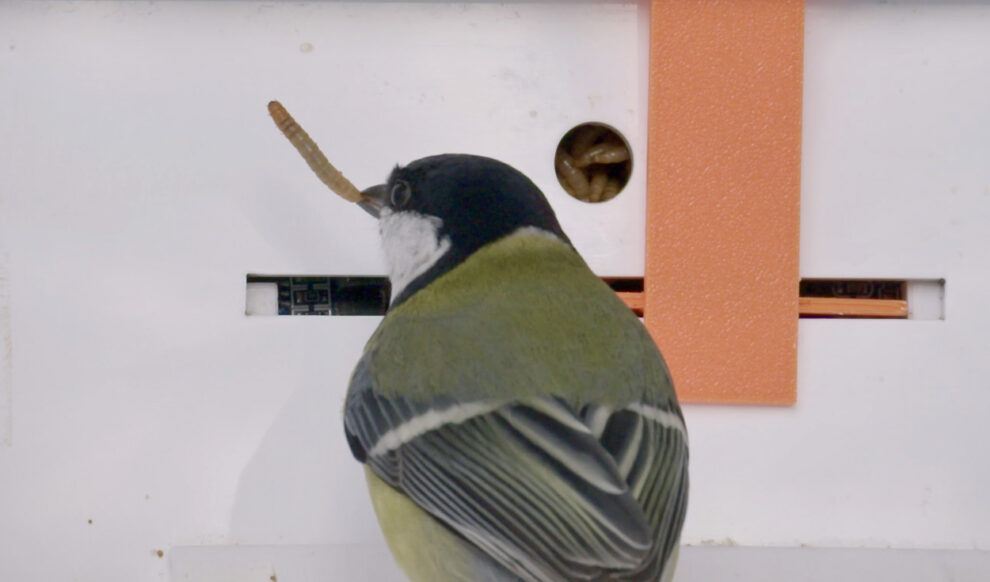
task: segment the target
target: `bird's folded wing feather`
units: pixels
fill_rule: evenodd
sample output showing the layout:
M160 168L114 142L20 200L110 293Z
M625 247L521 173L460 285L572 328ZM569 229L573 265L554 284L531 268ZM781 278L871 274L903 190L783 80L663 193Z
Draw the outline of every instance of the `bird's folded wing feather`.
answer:
M659 580L678 542L686 513L688 490L688 453L686 428L678 407L673 400L635 403L618 410L592 406L582 408L581 415L615 461L622 478L629 485L631 493L637 501L653 531L654 543L649 556L638 569L613 576L615 580Z
M464 403L441 397L415 402L399 397L386 397L373 389L364 361L355 370L345 412L346 433L355 456L368 463L381 478L404 493L426 510L524 579L555 581L595 579L605 570L637 570L656 550L654 532L612 457L584 421L565 404L553 398L534 398L523 401L476 400Z

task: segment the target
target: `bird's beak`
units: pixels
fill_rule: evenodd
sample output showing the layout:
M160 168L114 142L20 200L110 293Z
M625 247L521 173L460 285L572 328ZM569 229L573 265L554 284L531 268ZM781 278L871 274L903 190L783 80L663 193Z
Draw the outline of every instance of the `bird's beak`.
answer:
M363 209L374 217L378 219L381 209L384 207L386 198L386 184L375 185L362 191L362 199L356 203Z

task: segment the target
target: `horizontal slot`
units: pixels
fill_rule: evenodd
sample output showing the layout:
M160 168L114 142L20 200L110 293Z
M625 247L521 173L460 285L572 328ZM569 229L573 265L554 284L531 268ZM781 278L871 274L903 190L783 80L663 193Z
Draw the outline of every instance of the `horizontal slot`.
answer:
M390 289L387 277L327 276L301 275L266 275L248 274L247 278L246 299L246 316L302 315L384 315L389 303ZM642 278L607 278L603 279L633 311L642 316L644 299Z
M878 299L901 300L906 299L906 281L902 280L833 279L803 279L800 283L800 297L867 299Z
M803 318L872 318L938 320L944 319L944 280L805 279L800 282L799 315ZM389 304L390 288L387 277L350 276L274 275L247 275L246 315L384 315ZM643 316L645 298L643 278L610 277L602 279L636 315Z
M391 288L386 277L330 276L278 276L249 274L247 278L246 315L380 315L386 312Z
M944 318L944 280L842 279L805 279L800 282L799 315L804 318L866 318L940 320Z

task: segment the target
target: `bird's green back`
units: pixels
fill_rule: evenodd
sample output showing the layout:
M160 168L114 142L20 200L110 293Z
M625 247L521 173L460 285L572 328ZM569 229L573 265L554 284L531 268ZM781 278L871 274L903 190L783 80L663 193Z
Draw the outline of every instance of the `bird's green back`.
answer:
M660 403L674 398L666 366L644 326L607 285L594 275L577 253L560 239L535 233L521 233L491 243L390 311L365 347L373 385L384 395L401 394L408 399L431 398L455 390L460 398L524 397L537 391L557 395L577 407L589 401L618 406L639 399Z

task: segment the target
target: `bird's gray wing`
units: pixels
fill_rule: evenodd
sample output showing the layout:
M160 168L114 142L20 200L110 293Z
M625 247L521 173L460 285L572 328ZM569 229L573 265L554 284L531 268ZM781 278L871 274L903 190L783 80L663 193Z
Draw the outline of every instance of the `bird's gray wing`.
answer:
M442 397L419 401L384 396L374 388L364 360L353 375L345 410L345 429L353 452L358 459L368 463L382 479L405 493L423 509L465 537L521 578L533 581L571 581L599 579L605 571L636 569L654 551L653 532L609 453L581 419L564 403L554 398L534 398L523 401L476 400L463 403Z
M688 452L686 427L676 401L670 398L632 403L618 410L601 406L585 406L580 415L615 461L621 476L625 480L644 513L653 533L654 541L649 557L635 570L614 575L614 580L656 581L665 570L677 545L686 514L688 491Z

